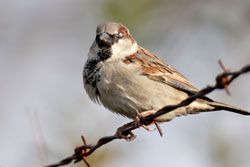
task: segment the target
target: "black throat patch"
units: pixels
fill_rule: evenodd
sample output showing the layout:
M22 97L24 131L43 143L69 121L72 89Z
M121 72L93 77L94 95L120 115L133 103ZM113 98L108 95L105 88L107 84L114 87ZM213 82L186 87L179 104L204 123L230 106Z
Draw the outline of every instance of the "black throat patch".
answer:
M99 55L95 57L95 58L87 60L87 61L84 68L83 75L84 83L90 85L95 89L97 97L99 94L99 90L98 92L97 84L100 80L101 75L99 71L100 71L101 65L100 63L105 61L106 60L112 56L111 48L101 48L97 54Z
M100 60L100 61L104 61L111 57L112 53L111 50L111 46L110 48L106 48L100 49L99 53L98 51L98 56Z

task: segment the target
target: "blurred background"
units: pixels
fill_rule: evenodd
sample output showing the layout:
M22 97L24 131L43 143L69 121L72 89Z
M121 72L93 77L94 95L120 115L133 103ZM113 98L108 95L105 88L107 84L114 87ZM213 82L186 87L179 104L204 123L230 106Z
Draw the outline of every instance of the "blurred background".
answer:
M84 135L89 143L94 143L102 136L113 134L118 127L130 121L126 118L120 117L91 102L84 90L82 79L82 69L87 56L87 52L95 37L96 26L101 22L109 20L121 22L128 26L131 32L141 45L157 55L184 74L199 88L203 88L208 84L213 84L215 76L222 71L217 62L221 58L225 65L235 71L250 61L250 0L129 0L125 1L107 0L25 0L21 1L9 0L0 0L0 139L0 167L38 167L56 162L72 154L75 147L81 144L80 136ZM149 132L142 129L136 130L137 139L129 143L122 140L112 142L98 150L88 158L93 167L134 167L141 166L148 167L152 166L187 167L250 167L250 118L232 113L224 112L206 113L177 118L170 122L162 125L164 137L160 137L157 132ZM214 92L208 96L246 109L250 110L250 87L250 75L247 74L236 80L230 87L232 96L228 96L223 90ZM71 166L76 167L85 165L81 162Z

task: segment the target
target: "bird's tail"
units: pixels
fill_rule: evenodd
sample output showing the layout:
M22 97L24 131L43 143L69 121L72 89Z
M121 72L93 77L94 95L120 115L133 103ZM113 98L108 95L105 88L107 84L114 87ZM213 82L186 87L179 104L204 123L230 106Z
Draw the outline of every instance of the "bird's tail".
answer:
M211 101L210 103L209 101L209 105L214 107L213 111L214 110L215 111L220 110L224 110L240 114L245 115L250 115L250 112L234 106L224 103L215 101Z

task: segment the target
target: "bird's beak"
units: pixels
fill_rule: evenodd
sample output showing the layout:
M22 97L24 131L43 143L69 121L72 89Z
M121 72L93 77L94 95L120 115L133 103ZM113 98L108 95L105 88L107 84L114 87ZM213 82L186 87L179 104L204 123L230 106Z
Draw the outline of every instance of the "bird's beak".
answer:
M104 32L102 33L97 36L97 41L98 45L103 46L111 46L113 42L111 36L108 34Z

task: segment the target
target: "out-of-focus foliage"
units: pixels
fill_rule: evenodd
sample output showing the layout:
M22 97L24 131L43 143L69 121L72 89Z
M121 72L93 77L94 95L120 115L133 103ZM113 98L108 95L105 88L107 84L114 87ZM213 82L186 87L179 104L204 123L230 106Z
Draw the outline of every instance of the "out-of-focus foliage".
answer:
M143 27L148 20L149 16L153 14L156 9L157 11L157 7L162 4L162 0L135 0L137 1L131 0L121 1L111 0L107 0L101 7L102 11L105 16L111 20L118 21L123 23L132 29L136 29L138 25L139 28Z

